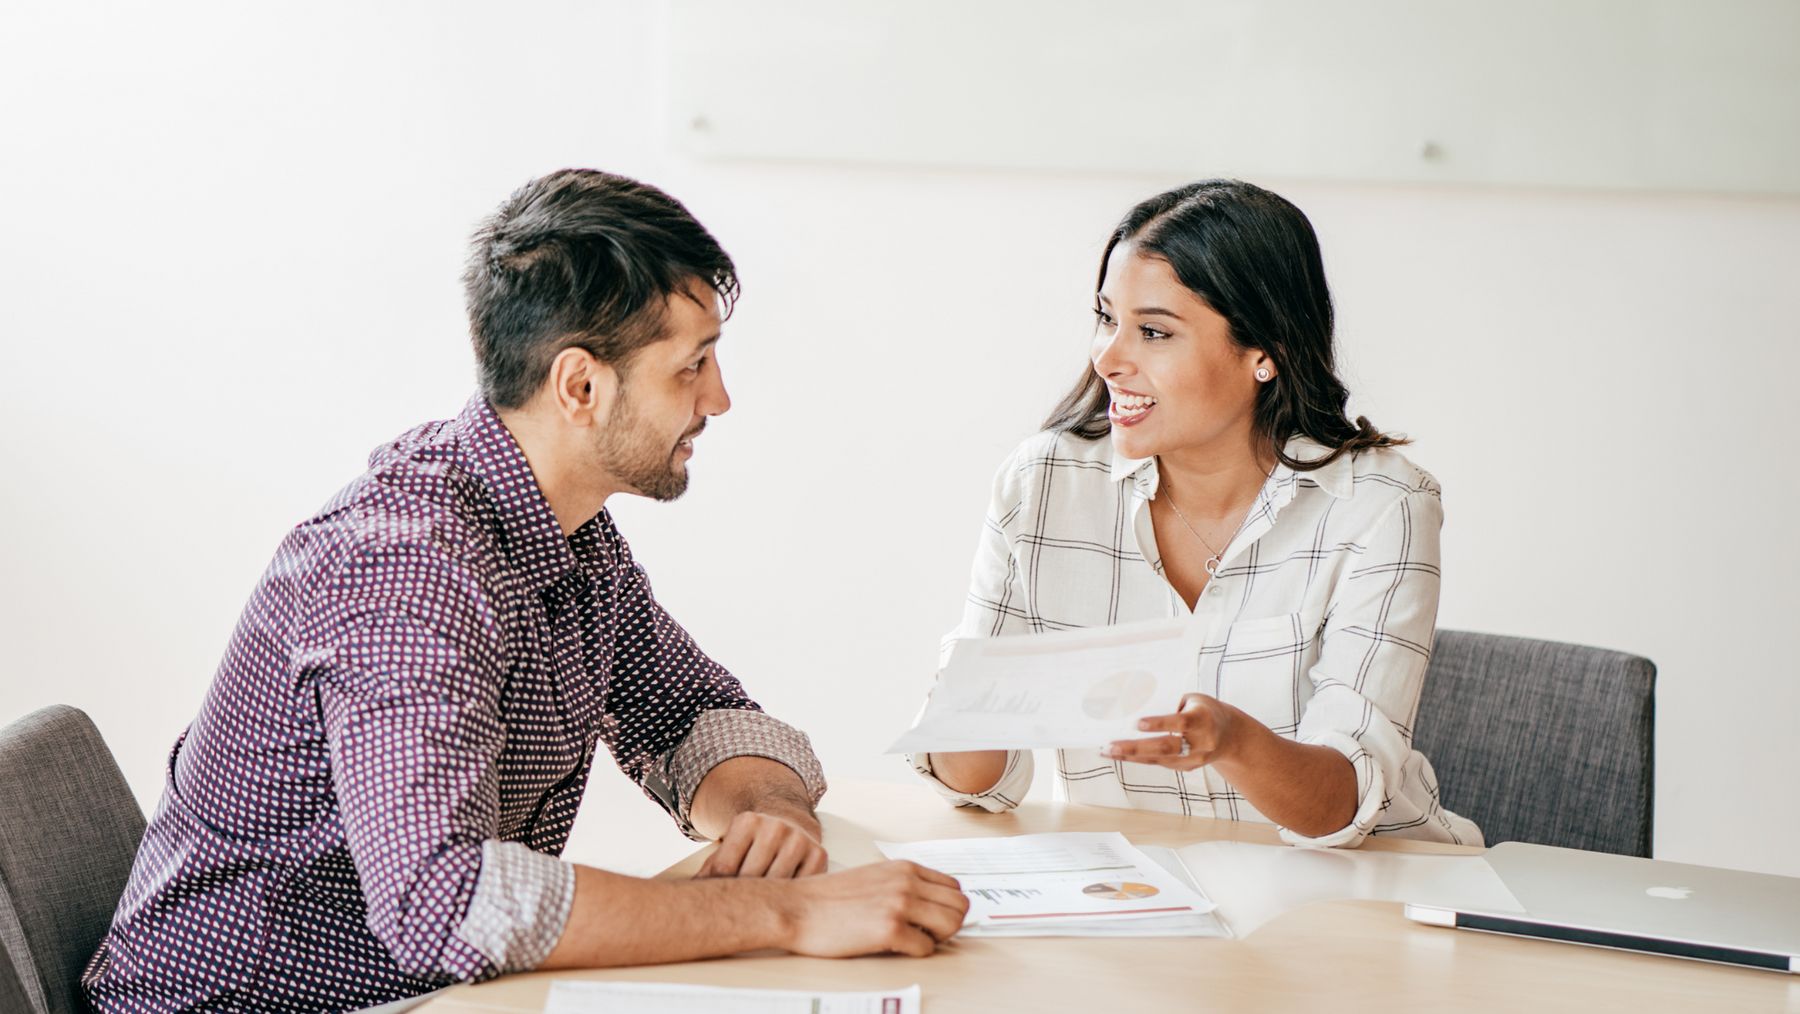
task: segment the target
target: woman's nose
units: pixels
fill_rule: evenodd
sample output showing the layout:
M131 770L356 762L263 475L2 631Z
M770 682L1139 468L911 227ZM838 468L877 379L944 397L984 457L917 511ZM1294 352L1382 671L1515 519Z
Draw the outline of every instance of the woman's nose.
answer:
M1112 377L1121 375L1129 371L1129 364L1122 352L1116 335L1097 335L1091 350L1093 365L1096 373L1103 377Z

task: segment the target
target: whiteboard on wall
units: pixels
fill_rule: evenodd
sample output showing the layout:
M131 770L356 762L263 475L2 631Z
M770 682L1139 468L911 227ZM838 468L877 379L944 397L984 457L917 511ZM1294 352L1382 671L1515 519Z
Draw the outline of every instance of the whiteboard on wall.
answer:
M792 0L780 3L673 0L669 26L670 128L681 149L699 157L820 160L893 164L1406 182L1425 181L1784 194L1800 193L1800 0L1363 0L1108 0L1104 3L1003 0Z

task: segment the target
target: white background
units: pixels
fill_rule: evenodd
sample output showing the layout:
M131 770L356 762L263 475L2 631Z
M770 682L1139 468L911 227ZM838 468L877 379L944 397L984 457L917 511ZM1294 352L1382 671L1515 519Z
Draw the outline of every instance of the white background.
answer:
M701 440L691 494L674 506L620 501L614 510L668 607L777 714L808 730L833 776L910 778L882 749L906 725L928 685L938 637L954 623L992 468L1039 420L1083 366L1092 278L1103 237L1129 204L1193 175L1096 174L693 160L665 137L669 19L656 3L170 4L131 9L62 4L8 9L0 46L0 722L58 700L93 714L147 808L155 803L165 751L197 707L244 599L283 533L358 472L369 449L417 422L456 413L473 387L458 279L468 231L517 184L562 165L595 165L653 180L687 203L738 260L746 291L721 353L736 407ZM1264 180L1303 206L1319 230L1340 312L1343 356L1356 410L1419 439L1412 452L1446 487L1444 626L1575 641L1643 653L1659 663L1657 841L1660 856L1800 875L1794 577L1800 545L1792 533L1800 293L1800 199ZM655 870L684 847L653 806L602 764L570 855L634 872ZM1107 52L1070 71L1132 103L1131 52ZM1096 121L1090 143L1130 146ZM1145 48L1179 46L1145 25Z

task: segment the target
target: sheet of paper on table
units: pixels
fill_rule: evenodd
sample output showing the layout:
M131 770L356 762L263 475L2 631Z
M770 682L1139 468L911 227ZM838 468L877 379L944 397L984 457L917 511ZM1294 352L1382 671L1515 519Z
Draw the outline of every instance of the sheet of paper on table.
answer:
M680 984L557 980L552 982L544 1014L717 1014L724 1011L734 1014L921 1014L921 994L918 985L897 989L860 992L833 992L722 988Z
M962 933L969 936L1220 936L1228 934L1212 915L1213 905L1209 899L1115 832L1065 832L1027 835L876 844L886 857L913 861L956 877L972 903Z
M1177 619L1029 635L958 640L918 720L889 748L889 753L1023 748L1096 747L1116 739L1140 736L1135 722L1145 716L1175 712L1182 694L1193 691L1203 631L1190 619Z
M1367 900L1430 904L1448 908L1471 907L1488 911L1521 911L1520 906L1483 856L1404 853L1354 849L1316 849L1222 841L1195 843L1175 851L1199 888L1217 903L1217 915L1235 936L1242 938L1278 916L1312 903L1333 900Z

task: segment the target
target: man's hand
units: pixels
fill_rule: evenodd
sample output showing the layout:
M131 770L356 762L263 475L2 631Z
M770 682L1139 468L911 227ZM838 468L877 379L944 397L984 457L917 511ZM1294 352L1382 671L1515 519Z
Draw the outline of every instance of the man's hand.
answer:
M781 878L805 877L824 872L828 863L819 825L810 815L781 815L747 811L736 814L713 854L706 859L696 877L758 877Z
M812 800L799 776L785 764L755 755L730 758L713 767L700 783L691 810L691 820L700 833L719 841L718 849L703 863L699 877L761 877L790 878L823 872L827 864L821 827L812 807Z
M783 949L813 957L847 957L877 953L895 953L925 957L960 929L970 904L954 877L905 861L889 861L783 884L784 920L789 928Z
M1255 721L1233 706L1206 694L1192 693L1183 696L1177 713L1144 718L1138 724L1139 730L1164 733L1150 738L1114 741L1105 751L1106 757L1187 771L1232 758L1246 724L1255 725Z
M970 903L952 877L901 860L790 880L721 877L687 880L632 877L577 865L569 918L554 949L537 967L541 970L639 965L694 960L774 947L814 957L845 957L883 953L925 956L960 929Z

